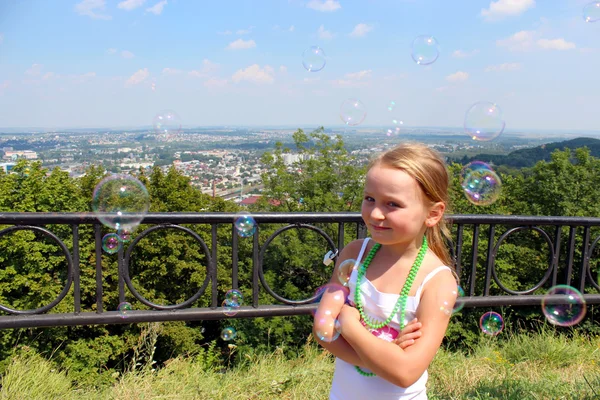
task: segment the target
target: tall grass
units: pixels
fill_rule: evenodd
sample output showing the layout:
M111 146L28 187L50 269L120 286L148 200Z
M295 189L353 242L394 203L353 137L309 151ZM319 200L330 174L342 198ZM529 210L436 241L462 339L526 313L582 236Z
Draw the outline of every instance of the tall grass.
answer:
M52 361L30 352L15 356L1 379L0 399L102 399L135 400L150 399L327 399L333 372L333 357L313 344L309 338L299 357L287 360L280 348L269 354L237 354L235 344L229 345L230 355L239 357L243 361L230 368L217 362L214 348L205 349L195 356L174 358L160 369L154 368L150 360L121 376L116 376L113 386L98 389L73 386L67 371L57 368ZM466 352L451 352L441 348L430 368L428 392L431 399L600 399L600 337L569 336L548 331L537 334L517 334L502 338L481 337L479 343Z

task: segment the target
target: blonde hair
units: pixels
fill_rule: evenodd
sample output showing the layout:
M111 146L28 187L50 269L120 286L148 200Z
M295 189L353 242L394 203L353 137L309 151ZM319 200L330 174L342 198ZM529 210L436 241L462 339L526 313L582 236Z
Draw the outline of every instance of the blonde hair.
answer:
M418 183L425 198L431 203L443 202L448 208L449 202L448 188L449 184L449 175L444 161L439 153L423 144L417 143L404 143L384 152L369 163L368 170L377 165L383 165L402 170L414 178ZM436 225L426 230L426 235L429 247L446 265L453 266L453 261L446 242L450 237L450 231L443 216Z

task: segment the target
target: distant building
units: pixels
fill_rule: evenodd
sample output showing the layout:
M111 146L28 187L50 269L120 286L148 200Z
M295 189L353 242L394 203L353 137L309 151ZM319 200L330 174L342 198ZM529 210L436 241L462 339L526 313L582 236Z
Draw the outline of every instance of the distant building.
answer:
M10 172L12 169L16 164L14 163L0 163L0 169L1 167L4 171L5 172Z
M5 151L4 158L3 156L4 159L15 160L21 158L27 159L29 160L38 159L37 152L29 150L24 150L22 151Z

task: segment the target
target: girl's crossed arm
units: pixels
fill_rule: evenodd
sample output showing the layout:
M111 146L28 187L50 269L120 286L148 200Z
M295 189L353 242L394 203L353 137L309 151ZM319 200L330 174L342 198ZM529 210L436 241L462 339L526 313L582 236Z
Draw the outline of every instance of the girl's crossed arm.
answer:
M375 337L362 326L358 310L348 305L343 306L339 316L343 337L355 352L365 367L384 379L398 386L409 387L417 381L429 366L441 344L449 322L450 316L439 310L442 301L453 305L456 299L452 293L456 293L456 280L450 272L445 271L438 274L428 282L422 294L417 312L417 317L421 324L421 335L418 341L409 347L404 349L397 345Z

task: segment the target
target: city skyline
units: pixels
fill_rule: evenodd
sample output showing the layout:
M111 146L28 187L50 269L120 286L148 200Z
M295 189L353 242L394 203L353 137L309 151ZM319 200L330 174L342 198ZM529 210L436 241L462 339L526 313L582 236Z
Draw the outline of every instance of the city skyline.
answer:
M594 78L600 57L598 42L600 23L585 23L582 9L589 1L542 2L538 0L453 2L372 0L365 2L322 0L189 2L181 0L96 0L47 2L36 0L25 3L4 3L0 5L0 127L97 128L151 126L155 114L168 109L178 113L184 126L320 126L338 128L343 124L339 116L341 102L349 98L361 99L368 111L362 127L391 125L391 119L402 120L406 126L432 126L461 127L466 109L478 101L493 101L503 109L507 131L524 129L597 131L599 119L592 105L600 102L600 81ZM411 40L422 34L434 36L440 44L440 56L432 65L417 65L411 58ZM302 65L302 52L315 44L326 53L326 66L318 72L308 72Z

